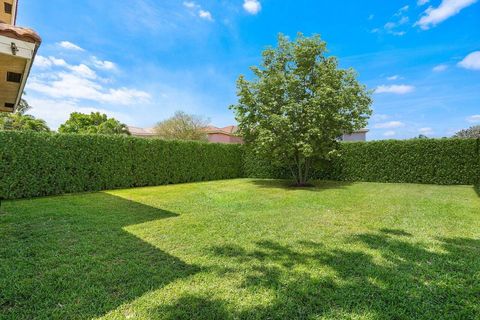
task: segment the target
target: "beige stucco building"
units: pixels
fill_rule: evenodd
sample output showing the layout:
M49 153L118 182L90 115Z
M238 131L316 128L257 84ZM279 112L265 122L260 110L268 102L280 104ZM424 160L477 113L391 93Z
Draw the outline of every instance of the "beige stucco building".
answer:
M343 141L366 141L366 134L370 131L367 129L363 129L356 131L351 134L344 134L341 139Z
M3 5L0 5L0 112L13 112L20 102L27 79L36 53L41 43L41 37L33 30L16 26L16 20L18 4L17 0L3 0Z

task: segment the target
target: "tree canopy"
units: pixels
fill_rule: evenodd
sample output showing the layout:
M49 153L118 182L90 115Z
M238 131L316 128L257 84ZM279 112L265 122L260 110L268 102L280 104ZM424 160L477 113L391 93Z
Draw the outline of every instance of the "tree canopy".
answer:
M68 133L91 134L102 134L113 135L120 134L129 135L128 126L113 118L108 118L106 114L102 114L98 112L93 112L90 114L82 114L84 113L73 112L68 120L58 128L60 133Z
M320 160L330 159L336 153L339 136L365 127L371 114L371 93L365 86L358 82L356 72L352 69L339 69L337 58L326 56L326 43L317 35L308 38L300 34L294 42L279 34L277 48L268 48L263 53L261 66L251 68L254 80L249 80L244 76L240 76L237 82L239 102L231 107L235 112L240 131L249 147L256 153L281 166L289 167L297 185L307 184L313 165Z
M16 109L14 113L10 113L0 112L0 130L32 131L43 132L49 132L50 130L48 126L44 120L35 118L34 116L26 114L27 111L31 109L31 107L26 100L22 99Z
M208 120L200 116L188 114L182 111L177 111L172 117L158 123L155 127L156 135L160 138L170 140L194 140L207 141L207 134L205 130L208 125Z
M453 136L456 138L480 138L480 125L476 125L471 127L470 128L459 131Z

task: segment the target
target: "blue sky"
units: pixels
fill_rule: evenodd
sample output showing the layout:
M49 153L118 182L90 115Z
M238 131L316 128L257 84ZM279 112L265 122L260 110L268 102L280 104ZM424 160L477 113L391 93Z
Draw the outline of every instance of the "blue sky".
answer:
M46 1L19 0L18 25L33 27L44 38L27 86L27 99L34 107L32 114L45 119L53 129L66 120L70 112L102 111L130 125L148 127L180 110L208 117L215 126L234 124L234 117L228 106L236 102L235 81L240 74L250 75L248 67L259 63L261 52L267 45L275 45L277 34L281 32L293 38L299 31L307 35L320 34L328 44L329 54L338 57L342 67L353 67L358 71L360 80L374 91L374 115L370 121L368 139L409 138L422 133L432 137L451 136L455 131L480 122L480 0L365 1L271 0L200 0L196 1L156 0L85 0L75 1L53 0Z

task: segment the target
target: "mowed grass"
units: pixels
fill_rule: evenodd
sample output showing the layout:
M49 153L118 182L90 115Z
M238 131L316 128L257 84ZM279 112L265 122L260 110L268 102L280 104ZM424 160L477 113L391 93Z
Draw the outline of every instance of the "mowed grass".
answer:
M4 202L0 214L0 319L367 319L480 319L480 197L471 186L442 186L399 184L318 182L315 188L291 189L282 181L240 179L234 180L187 184Z

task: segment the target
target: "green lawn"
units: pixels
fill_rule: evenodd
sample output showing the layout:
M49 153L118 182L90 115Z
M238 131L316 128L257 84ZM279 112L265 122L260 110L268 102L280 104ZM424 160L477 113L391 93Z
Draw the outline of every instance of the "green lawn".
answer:
M281 181L242 179L155 187L4 202L0 214L0 319L213 319L480 319L480 197L471 186L442 186L399 184L319 182L315 188L290 189Z

